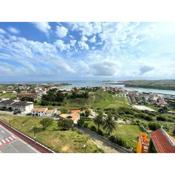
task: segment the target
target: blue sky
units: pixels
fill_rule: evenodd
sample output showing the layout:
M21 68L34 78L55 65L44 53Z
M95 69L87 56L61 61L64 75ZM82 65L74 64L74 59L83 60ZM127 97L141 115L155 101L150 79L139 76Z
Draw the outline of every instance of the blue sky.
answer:
M0 22L0 81L20 81L77 80L101 80L106 79L115 80L138 79L173 79L175 76L175 23L155 23L133 22L129 23L97 22L75 23L52 23L54 22L26 23L4 23Z

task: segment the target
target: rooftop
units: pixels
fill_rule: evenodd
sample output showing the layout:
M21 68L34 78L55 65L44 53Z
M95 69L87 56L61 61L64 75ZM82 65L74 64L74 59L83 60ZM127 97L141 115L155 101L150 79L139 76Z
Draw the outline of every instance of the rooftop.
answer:
M47 112L48 108L35 108L31 111L34 112Z
M175 153L175 140L170 136L166 133L166 131L161 128L162 129L159 129L151 133L151 138L155 148L158 153Z

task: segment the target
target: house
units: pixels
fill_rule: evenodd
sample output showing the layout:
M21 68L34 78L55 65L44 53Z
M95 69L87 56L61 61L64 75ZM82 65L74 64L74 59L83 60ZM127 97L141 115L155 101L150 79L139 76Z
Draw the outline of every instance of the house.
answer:
M18 99L25 101L30 101L34 102L36 100L37 96L37 94L36 93L32 93L27 92L23 93L20 93L17 95Z
M52 110L47 110L46 115L47 116L49 117L53 117L57 115L57 109L50 109Z
M64 114L60 114L60 117L65 119L69 119L73 120L74 124L78 124L77 123L80 118L80 110L78 109L73 109L75 110L71 110L70 113Z
M168 104L167 103L164 99L165 98L158 98L156 104L157 106L161 106L162 107Z
M164 129L161 128L151 133L151 138L149 151L151 152L158 153L175 153L175 142L174 138L173 138L169 135L167 133Z
M46 116L48 109L49 108L35 108L33 109L31 114L34 116L40 116L41 117Z
M14 100L8 99L3 99L5 100L1 100L0 103L0 109L3 110L8 110L12 111L11 104L15 102Z
M32 112L33 108L33 102L20 101L16 101L10 105L11 109L15 112L14 113L16 112L17 114L18 112L22 114L28 114Z

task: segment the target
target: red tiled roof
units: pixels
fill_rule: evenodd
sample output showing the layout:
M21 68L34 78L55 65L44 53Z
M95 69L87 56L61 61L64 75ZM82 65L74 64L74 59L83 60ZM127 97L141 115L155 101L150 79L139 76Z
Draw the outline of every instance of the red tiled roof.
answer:
M158 153L175 153L175 140L170 136L161 128L162 129L159 129L151 133L151 138L155 148Z

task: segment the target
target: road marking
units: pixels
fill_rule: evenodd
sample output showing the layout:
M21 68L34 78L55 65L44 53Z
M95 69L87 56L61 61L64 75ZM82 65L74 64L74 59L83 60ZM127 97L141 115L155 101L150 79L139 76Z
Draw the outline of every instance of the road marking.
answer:
M14 140L12 137L8 137L11 141Z
M4 139L8 142L9 142L11 141L7 138Z
M4 143L6 143L6 141L4 139L0 140Z
M11 136L15 139L17 138L13 135Z

